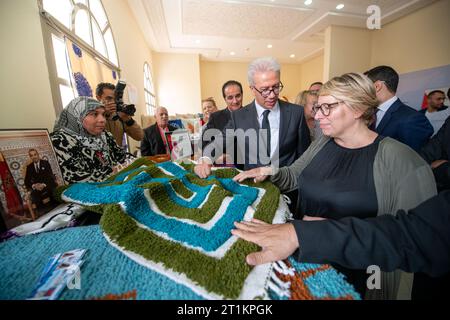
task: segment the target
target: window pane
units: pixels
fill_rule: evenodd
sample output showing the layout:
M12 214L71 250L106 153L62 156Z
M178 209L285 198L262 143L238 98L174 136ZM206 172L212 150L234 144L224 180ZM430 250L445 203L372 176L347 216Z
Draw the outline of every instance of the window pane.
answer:
M106 47L104 41L103 37L99 28L94 19L92 19L92 24L94 41L94 45L95 49L99 52L105 57L107 57Z
M90 9L98 23L102 31L107 25L108 21L102 5L100 1L98 0L90 0Z
M71 21L72 5L70 0L43 0L43 6L44 10L51 14L55 18L63 24L69 29L71 30Z
M70 103L70 101L74 99L75 98L74 93L71 87L64 85L59 85L61 97L62 104L64 108Z
M57 72L57 76L68 81L70 81L70 73L68 67L68 63L66 57L66 48L64 40L59 38L53 34L52 35L52 40L56 65Z
M111 62L117 66L118 66L118 62L117 57L116 50L114 42L112 35L111 29L109 27L105 34L105 40L107 48L108 53L108 57Z
M83 10L79 10L77 13L75 20L75 32L79 37L92 46L93 45L90 32L89 21L89 16L87 11Z

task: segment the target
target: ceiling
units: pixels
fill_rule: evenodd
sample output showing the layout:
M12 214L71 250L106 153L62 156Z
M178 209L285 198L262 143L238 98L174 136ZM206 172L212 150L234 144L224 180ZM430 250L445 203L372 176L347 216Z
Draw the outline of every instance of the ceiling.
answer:
M305 0L128 0L129 5L141 29L150 48L157 52L201 54L201 60L247 62L261 56L272 56L284 63L300 63L323 53L326 28L331 25L365 28L369 15L366 10L371 5L377 5L381 11L381 26L398 19L437 0L312 0L311 5L304 5ZM337 4L344 4L344 8L340 10L336 9Z

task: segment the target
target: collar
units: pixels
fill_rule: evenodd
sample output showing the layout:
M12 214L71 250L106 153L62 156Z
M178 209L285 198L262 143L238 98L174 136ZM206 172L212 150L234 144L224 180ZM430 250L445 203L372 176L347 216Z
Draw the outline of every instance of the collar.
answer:
M267 109L260 106L256 100L256 98L254 101L256 109L258 115L258 119L262 118L263 117L263 113L265 110L269 110L275 115L277 115L279 112L280 111L279 102L277 101L276 105L271 109Z
M384 112L388 112L387 111L390 107L392 105L398 100L398 98L397 96L393 96L393 97L379 105L378 110L380 110Z

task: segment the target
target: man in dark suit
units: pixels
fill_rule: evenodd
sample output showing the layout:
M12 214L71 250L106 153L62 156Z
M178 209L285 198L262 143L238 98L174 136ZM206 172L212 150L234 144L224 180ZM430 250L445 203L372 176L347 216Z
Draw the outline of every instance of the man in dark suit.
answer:
M444 124L440 129L421 150L420 154L431 166L437 185L439 191L450 189L450 167L449 163L450 149L450 115L446 120Z
M204 157L199 160L199 164L195 168L196 174L202 178L209 176L213 162L220 154L223 148L222 141L227 148L227 154L233 151L233 142L236 141L238 161L245 170L269 164L276 166L288 166L301 156L310 144L309 130L305 118L303 108L277 99L283 86L280 80L280 65L272 58L261 58L254 61L249 65L248 76L250 87L255 98L253 102L245 107L231 113L231 118L223 130L223 139L217 139L208 145L203 151ZM216 154L213 157L213 150Z
M222 91L223 97L226 103L226 108L222 110L217 111L211 114L207 125L205 129L211 129L213 128L222 131L227 124L231 117L231 112L238 110L242 108L243 92L241 83L237 81L233 80L228 80L222 87ZM208 144L208 140L206 142L205 145Z
M142 141L140 147L142 156L151 156L161 154L170 154L170 152L167 141L166 142L165 132L174 131L178 128L169 125L169 121L168 112L166 108L162 107L158 107L155 114L156 122L154 125L152 125L144 130L144 137Z
M380 104L376 116L376 122L375 131L381 135L390 137L399 141L409 146L413 149L417 151L425 144L433 133L433 128L426 117L421 113L414 109L402 103L396 94L399 78L398 73L392 68L388 66L378 66L364 73L374 82L377 98Z
M32 161L26 168L25 181L25 185L30 194L32 203L35 204L38 209L52 201L53 193L57 185L54 174L48 161L41 159L37 149L29 149L29 156Z
M205 148L210 142L216 138L216 136L212 136L207 139L203 139L203 133L208 132L213 132L209 129L215 129L219 132L218 136L220 136L223 130L231 118L231 113L242 108L243 92L242 86L240 82L233 80L228 80L222 87L222 91L223 97L226 103L226 108L215 112L210 114L208 123L206 124L205 128L202 133L202 148ZM234 148L234 159L228 159L228 161L232 161L236 165L237 159L237 150L238 149ZM226 154L225 145L222 151L225 156Z

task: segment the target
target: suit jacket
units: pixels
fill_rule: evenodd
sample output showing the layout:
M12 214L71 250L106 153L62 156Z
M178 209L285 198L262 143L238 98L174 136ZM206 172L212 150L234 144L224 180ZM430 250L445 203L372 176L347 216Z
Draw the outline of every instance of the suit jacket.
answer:
M37 172L35 167L34 162L30 163L26 168L25 181L25 185L29 191L33 190L32 185L36 183L46 183L48 190L53 190L56 186L55 177L53 173L50 165L48 161L40 159L39 166L39 172Z
M398 98L390 107L376 128L376 132L383 136L387 136L397 140L407 145L416 151L420 151L421 147L426 143L433 133L433 128L424 114L417 111L401 102Z
M230 150L234 141L236 142L238 157L238 163L243 164L243 168L247 170L269 164L267 159L261 159L259 155L265 152L259 152L259 148L266 148L265 138L260 135L260 126L257 117L256 107L254 102L240 109L230 113L230 119L223 130L223 144L227 146L227 150ZM286 102L279 100L280 114L280 119L279 142L275 156L271 160L271 164L275 166L287 166L293 163L296 159L300 157L310 144L310 135L302 107ZM220 150L220 145L219 141L215 140L204 149L204 155L210 156L212 149ZM227 134L227 130L232 130L234 134ZM253 128L256 136L250 134ZM249 133L246 139L245 133ZM220 155L218 153L215 158Z
M202 148L204 148L216 138L216 136L211 137L211 139L208 138L204 139L204 133L211 129L216 129L222 132L225 127L231 119L231 111L226 108L225 109L214 112L209 116L209 120L205 127L202 131ZM226 153L225 146L221 152ZM235 155L237 154L237 150L235 147ZM237 161L236 156L234 161Z
M371 265L378 265L382 271L390 271L398 268L407 272L424 272L432 276L442 276L450 271L450 191L446 191L429 199L413 209L409 210L409 214L400 209L395 216L387 213L376 218L360 219L352 217L339 220L313 221L294 221L294 225L300 246L296 253L298 261L312 263L336 263L347 268L356 269L365 269Z
M161 137L160 132L156 124L154 124L144 130L144 137L141 143L141 156L151 156L161 154L166 154L166 147L164 142ZM169 125L169 131L173 131L178 128Z
M430 165L433 161L440 160L449 160L450 150L450 115L446 120L444 124L436 134L431 139L421 150L420 154ZM433 173L437 182L438 190L450 189L450 167L449 162L446 162L437 167L438 168L433 169Z

